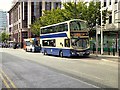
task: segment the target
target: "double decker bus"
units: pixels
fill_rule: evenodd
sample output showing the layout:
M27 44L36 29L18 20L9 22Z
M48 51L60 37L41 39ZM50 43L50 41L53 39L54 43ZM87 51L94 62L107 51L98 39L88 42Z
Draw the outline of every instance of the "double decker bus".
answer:
M87 26L87 22L79 19L74 19L72 20L71 20L55 24L43 27L40 28L40 40L41 48L41 52L45 55L49 54L50 55L56 55L62 57L80 56L89 56L90 52L89 34L89 30Z

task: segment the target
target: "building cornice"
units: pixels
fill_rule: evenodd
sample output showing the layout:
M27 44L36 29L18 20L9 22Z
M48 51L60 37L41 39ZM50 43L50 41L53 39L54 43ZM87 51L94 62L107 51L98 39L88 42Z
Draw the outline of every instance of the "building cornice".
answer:
M16 2L11 8L8 12L9 13L21 2Z

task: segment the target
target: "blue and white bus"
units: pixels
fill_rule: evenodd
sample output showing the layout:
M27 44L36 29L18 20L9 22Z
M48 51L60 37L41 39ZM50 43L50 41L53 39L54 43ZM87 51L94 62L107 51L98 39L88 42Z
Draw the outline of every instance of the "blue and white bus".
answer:
M40 40L41 48L41 52L45 55L49 54L50 55L56 55L61 57L65 56L69 57L74 56L89 56L90 53L89 48L90 50L89 35L89 30L87 26L87 22L79 19L74 19L72 20L71 20L55 24L43 27L40 28Z

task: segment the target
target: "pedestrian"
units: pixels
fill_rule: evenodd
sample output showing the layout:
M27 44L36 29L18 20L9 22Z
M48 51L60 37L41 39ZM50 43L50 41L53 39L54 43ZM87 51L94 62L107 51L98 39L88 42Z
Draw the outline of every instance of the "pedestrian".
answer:
M93 53L94 55L95 47L95 43L93 43Z
M115 56L115 49L116 45L117 44L113 43L113 56Z
M118 46L119 48L118 47L119 54L119 58L120 56L120 45Z
M108 51L108 55L110 55L110 49L109 42L107 40L107 45Z

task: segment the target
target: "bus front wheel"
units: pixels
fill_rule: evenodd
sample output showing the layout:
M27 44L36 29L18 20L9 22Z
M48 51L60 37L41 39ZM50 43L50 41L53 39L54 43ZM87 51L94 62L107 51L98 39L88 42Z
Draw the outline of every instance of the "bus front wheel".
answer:
M60 51L59 56L62 57L63 57L63 53L64 52Z
M27 48L25 50L27 53Z

